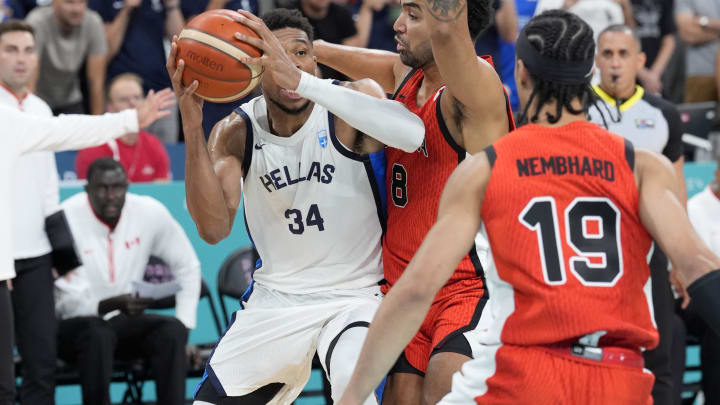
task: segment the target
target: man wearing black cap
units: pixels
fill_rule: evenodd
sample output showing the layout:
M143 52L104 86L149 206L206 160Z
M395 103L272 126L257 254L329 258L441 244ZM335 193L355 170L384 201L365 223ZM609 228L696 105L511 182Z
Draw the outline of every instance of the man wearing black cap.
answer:
M720 331L720 259L706 246L692 228L681 202L681 191L666 158L644 150L635 150L631 143L587 121L586 116L591 98L590 76L595 49L591 28L576 16L561 10L550 10L536 17L526 26L518 38L516 80L524 118L531 122L463 161L448 180L441 198L437 220L405 272L384 300L374 318L352 378L339 405L357 405L381 379L421 323L436 294L474 240L479 229L489 237L492 265L485 268L490 297L476 330L469 337L475 355L453 378L452 390L438 404L536 404L635 405L652 403L651 392L654 377L643 368L642 349L656 346L658 339L652 316L649 275L646 258L655 239L688 282L688 290L702 317L715 329Z

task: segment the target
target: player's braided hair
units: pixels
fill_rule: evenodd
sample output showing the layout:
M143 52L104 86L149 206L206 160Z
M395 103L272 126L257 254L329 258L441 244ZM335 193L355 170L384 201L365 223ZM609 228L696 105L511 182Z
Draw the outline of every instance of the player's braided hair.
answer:
M592 29L577 16L562 10L549 10L531 20L520 35L525 35L530 44L543 56L570 64L585 61L594 56L595 48ZM579 84L570 84L549 80L529 72L534 83L534 88L521 116L520 121L536 122L542 107L552 100L556 100L556 110L554 114L547 112L547 118L550 123L555 123L560 120L563 107L573 114L587 114L589 108L597 99L591 87L590 82ZM537 97L537 103L533 115L527 119L529 107ZM578 97L582 103L581 109L573 108L572 101Z

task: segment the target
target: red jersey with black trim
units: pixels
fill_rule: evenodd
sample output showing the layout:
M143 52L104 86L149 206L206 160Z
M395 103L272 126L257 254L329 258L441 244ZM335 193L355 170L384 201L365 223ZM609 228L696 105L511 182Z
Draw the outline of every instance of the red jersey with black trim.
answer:
M652 314L650 273L648 263L653 247L651 238L641 222L639 212L639 195L634 174L634 150L630 142L592 123L580 121L554 128L528 124L504 137L486 149L492 170L483 200L481 216L489 241L492 262L485 275L493 298L490 302L492 319L486 319L489 330L497 330L500 342L482 342L518 345L544 345L573 341L588 336L586 344L649 349L657 345L658 337Z
M436 220L440 197L449 176L458 165L466 156L467 152L454 141L442 116L440 102L445 86L440 88L421 106L417 106L417 94L423 81L424 73L421 68L410 72L395 94L394 99L402 103L423 120L425 127L425 142L414 154L390 147L386 148L387 229L383 242L383 261L385 278L388 284L383 286L384 293L398 280ZM482 268L475 246L459 264L455 272L444 288L438 294L437 299L462 290L482 288ZM507 107L510 129L514 128L511 109ZM483 56L485 60L492 65L492 58Z

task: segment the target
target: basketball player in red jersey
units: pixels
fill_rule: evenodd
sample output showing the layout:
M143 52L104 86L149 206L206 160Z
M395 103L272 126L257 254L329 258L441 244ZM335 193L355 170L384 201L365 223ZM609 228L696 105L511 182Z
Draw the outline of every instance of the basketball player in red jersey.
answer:
M516 83L525 114L532 110L530 123L462 162L449 179L440 202L438 218L410 265L384 300L373 321L356 368L340 405L356 405L375 386L420 326L436 292L444 285L473 243L479 225L489 237L491 251L486 276L491 298L471 338L475 356L453 377L452 390L439 404L527 404L548 405L603 404L624 405L651 404L652 374L643 369L642 348L653 348L659 341L652 314L648 260L654 239L689 283L689 293L708 323L720 332L720 270L720 259L709 250L692 228L681 202L679 184L668 159L644 150L634 150L629 142L587 121L594 50L592 29L576 15L553 9L531 20L517 39Z
M490 23L491 13L489 0L402 0L402 12L394 25L398 53L356 48L315 41L315 51L319 61L353 78L372 78L399 101L423 119L426 128L424 145L412 154L391 148L386 149L386 182L388 201L387 231L383 241L383 260L386 281L385 292L396 282L417 250L436 217L440 194L449 175L467 155L477 153L513 128L512 115L501 83L490 61L476 57L473 42ZM471 355L470 347L463 334L474 328L486 300L481 262L485 255L473 247L459 264L453 276L435 298L433 307L420 330L403 354L390 376L384 395L388 403L416 405L436 402L450 390L451 377Z

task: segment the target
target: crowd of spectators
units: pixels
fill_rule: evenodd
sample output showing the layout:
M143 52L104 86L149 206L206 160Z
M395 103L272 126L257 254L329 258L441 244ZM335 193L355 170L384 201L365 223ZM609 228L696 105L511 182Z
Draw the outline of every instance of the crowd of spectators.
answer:
M187 20L206 10L219 8L236 9L241 8L257 14L274 7L298 8L312 23L317 38L333 43L395 51L393 23L399 12L399 2L394 0L39 0L1 0L0 14L7 18L26 18L36 31L40 59L38 73L31 86L35 93L49 104L55 114L81 112L100 114L107 109L107 84L116 76L132 72L141 78L144 92L169 87L169 80L164 68L169 39L180 31ZM711 0L491 0L495 12L494 23L476 43L477 54L491 54L496 68L507 88L513 107L518 108L513 76L514 64L514 38L532 16L552 8L565 8L583 17L594 29L596 36L606 27L615 24L625 24L636 29L646 56L645 67L638 72L638 82L648 91L675 103L718 100L717 56L720 39L720 1ZM183 141L178 115L175 113L145 130L166 144ZM207 103L206 108L206 133L217 119L228 114L234 105ZM322 76L343 79L341 74L321 65ZM594 85L600 81L596 74Z
M394 22L400 11L400 2L391 0L0 0L0 20L24 20L34 31L37 60L25 67L33 71L19 83L9 83L0 60L0 102L41 115L77 113L99 114L137 107L149 91L159 91L171 86L165 67L169 43L191 17L210 9L243 9L258 14L274 7L298 8L313 26L316 39L352 46L395 51ZM602 33L609 33L599 50L594 84L604 109L598 103L593 121L607 126L623 136L666 155L674 162L678 175L682 175L683 159L680 116L674 106L683 103L717 102L720 98L720 0L490 0L495 11L493 24L476 43L477 53L491 55L514 109L519 109L514 80L514 39L532 16L551 8L563 8L576 13L593 27L597 41ZM130 182L170 181L170 158L163 145L183 142L179 115L176 108L170 116L106 144L78 152L74 165L79 179L89 178L88 169L101 157L100 170L112 172ZM36 243L18 244L17 258L20 266L47 268L49 244L29 231L42 231L41 219L57 209L57 174L52 153L37 153L21 162L15 205L34 212L16 235L29 235ZM22 399L28 403L51 403L53 361L56 355L51 343L41 342L33 328L54 334L57 325L40 327L29 324L31 304L37 304L24 290L31 273L19 271L14 295L20 353L29 360L28 370L37 374L25 376ZM720 339L693 317L692 307L673 313L674 321L683 318L691 331L703 342L704 386L709 403L720 402L720 354ZM720 255L720 168L712 184L688 204L690 217L715 251ZM93 361L108 362L104 345L125 345L122 337L116 336L124 326L103 321L102 314L81 313L100 333L83 339L98 339ZM243 101L230 104L204 103L206 137L213 124ZM106 373L86 376L88 398L99 398L97 403L107 402L106 381L108 377ZM165 325L179 342L186 340L186 329L195 326L193 317ZM630 132L649 128L666 132L658 139L635 140ZM22 345L44 345L47 349L35 360ZM322 65L320 75L329 78L346 79L338 72ZM652 122L635 115L640 108L655 109ZM71 336L75 328L66 321L58 325L63 336ZM106 306L109 312L132 303L117 299ZM98 302L123 295L119 290L96 297ZM166 361L176 361L181 352L176 347ZM71 347L64 357L78 356L80 348ZM53 280L33 280L49 289ZM672 402L656 399L656 403L677 403L679 396L675 392ZM94 200L81 197L76 204L92 204ZM132 208L136 198L129 194L127 210ZM74 291L71 283L65 282L66 296ZM178 230L170 217L166 229ZM137 336L144 335L145 326L137 326ZM83 221L70 218L71 229ZM138 260L146 260L151 251L141 253ZM195 262L188 274L199 273ZM184 244L184 235L174 234ZM184 281L196 287L197 280ZM107 161L118 161L117 168ZM81 207L86 214L90 207Z

